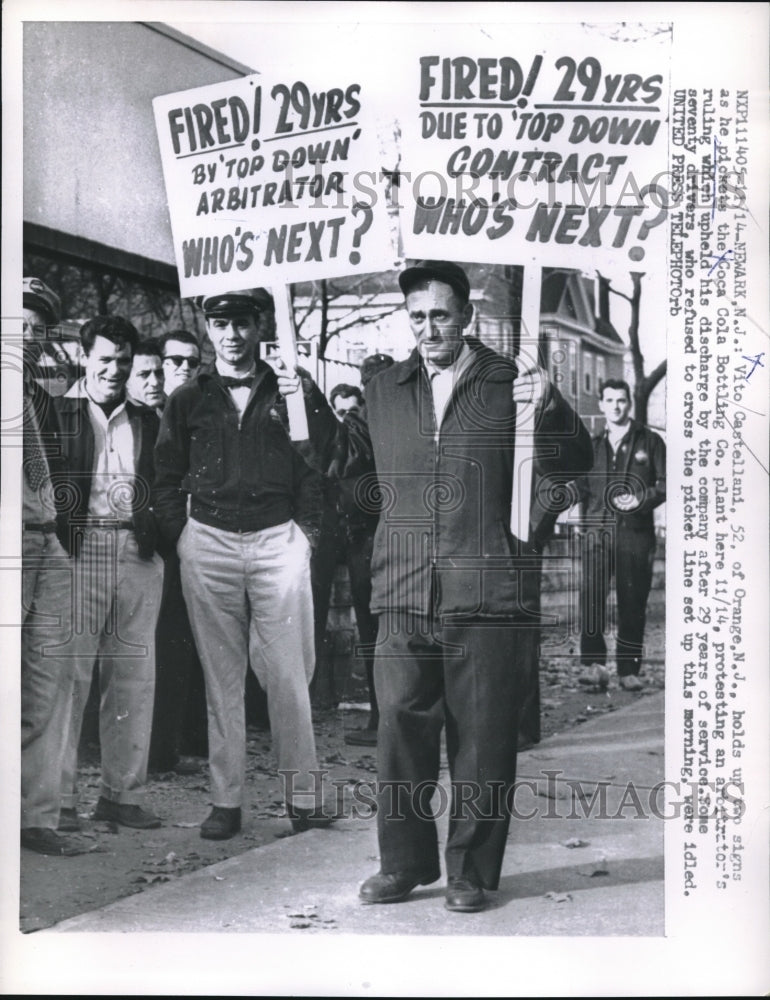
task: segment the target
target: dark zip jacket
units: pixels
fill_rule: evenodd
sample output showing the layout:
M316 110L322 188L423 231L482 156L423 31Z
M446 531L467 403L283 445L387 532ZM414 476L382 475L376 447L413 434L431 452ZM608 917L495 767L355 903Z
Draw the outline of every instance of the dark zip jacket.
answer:
M540 526L546 538L564 502L565 484L592 467L590 436L579 418L554 387L549 386L536 419L533 489L530 523L534 530L534 543L524 544L510 533L513 472L519 458L514 452L517 407L512 398L512 383L517 373L516 364L468 337L467 342L475 355L458 380L437 435L430 385L416 350L410 358L380 373L367 387L367 414L377 472L377 490L381 508L372 561L373 589L372 610L378 614L390 608L459 621L469 618L514 619L527 616L529 577L534 579Z
M661 436L642 424L631 420L628 431L620 443L613 468L612 452L604 430L592 439L594 462L591 474L577 481L583 508L583 521L592 524L614 522L623 528L654 534L653 510L666 500L666 448ZM620 489L627 489L634 493L640 501L639 507L629 512L616 511L612 505L612 495Z
M313 542L320 526L321 502L319 474L310 468L295 448L274 409L278 383L272 367L258 359L255 378L244 413L239 421L239 412L214 365L203 370L197 379L180 386L168 399L163 415L155 453L156 476L152 505L164 536L171 544L176 542L187 520L187 500L190 496L190 516L204 524L232 532L258 531L294 519ZM334 431L335 416L319 391L305 403L309 424L321 438Z

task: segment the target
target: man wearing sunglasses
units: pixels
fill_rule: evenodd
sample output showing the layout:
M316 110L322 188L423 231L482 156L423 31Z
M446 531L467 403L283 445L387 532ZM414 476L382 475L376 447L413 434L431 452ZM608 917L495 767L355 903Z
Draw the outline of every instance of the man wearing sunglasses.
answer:
M176 329L165 334L159 339L163 360L164 388L167 398L179 386L191 380L197 375L200 365L200 348L196 337L191 333L183 329Z
M197 773L201 767L191 758L207 756L207 728L205 690L202 669L194 640L182 591L179 562L176 552L172 550L166 555L163 595L156 636L156 688L149 765L151 772ZM174 329L161 336L157 342L162 363L164 403L175 389L195 378L200 370L200 349L196 336L185 329Z

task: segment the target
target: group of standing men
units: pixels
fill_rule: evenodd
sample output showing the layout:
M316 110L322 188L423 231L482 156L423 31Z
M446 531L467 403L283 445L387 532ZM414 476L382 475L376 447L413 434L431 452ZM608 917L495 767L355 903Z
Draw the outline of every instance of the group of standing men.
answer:
M70 792L83 700L78 692L100 658L102 785L95 816L142 828L161 823L142 806L152 719L155 652L153 637L163 586L163 560L178 556L182 588L206 682L212 810L200 829L202 837L231 838L241 827L245 764L244 684L249 664L265 690L278 769L284 777L288 817L297 831L330 824L319 782L308 691L315 660L310 560L321 522L321 477L288 438L280 397L302 391L312 448L342 485L356 483L352 499L377 527L364 558L372 582L368 608L356 611L362 643L373 647L373 710L379 712L377 817L382 869L360 887L363 903L394 903L440 876L436 824L414 793L438 783L441 732L445 730L452 789L446 850L447 908L462 912L481 910L498 883L510 817L520 715L529 680L523 637L532 620L531 572L556 515L538 501L555 485L589 473L595 450L580 419L539 369L524 372L465 333L473 316L467 274L456 264L425 260L398 276L416 346L410 357L379 372L366 387L366 422L344 405L337 416L306 373L277 372L256 356L270 297L260 288L198 299L217 360L170 395L158 424L157 404L150 395L140 407L125 395L133 360L139 392L154 380L130 322L101 316L82 327L86 377L53 407L32 387L34 423L58 502L27 517L27 488L42 503L51 498L31 480L33 449L25 447L25 529L38 548L26 559L22 679L22 844L45 853L71 854L69 839L58 831L63 796ZM534 477L528 538L511 534L510 515L519 459L517 429L524 413L534 428ZM371 615L379 620L374 642Z
M48 337L55 336L61 313L58 296L37 278L26 278L23 293L24 317L22 567L21 841L26 848L60 857L84 852L88 846L75 835L80 829L76 781L78 744L95 663L99 663L99 724L102 764L101 793L94 817L140 828L158 827L161 821L141 805L146 782L155 698L156 622L166 619L158 637L173 634L172 655L165 656L163 676L174 671L180 682L160 708L165 717L157 732L177 733L186 691L193 685L190 670L195 654L184 607L164 590L164 553L168 581L173 557L159 539L149 498L154 474L154 451L164 394L194 375L201 358L196 338L184 330L171 331L158 343L140 340L135 327L122 317L95 317L80 330L83 373L62 396L53 398L37 383L37 361Z

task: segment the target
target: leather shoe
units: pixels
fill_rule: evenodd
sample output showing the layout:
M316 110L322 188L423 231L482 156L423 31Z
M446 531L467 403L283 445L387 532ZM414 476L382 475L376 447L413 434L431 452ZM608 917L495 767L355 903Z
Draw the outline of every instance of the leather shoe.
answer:
M291 821L293 832L298 833L305 832L311 829L321 829L330 827L334 821L334 817L323 812L323 810L309 810L287 805L287 813Z
M222 840L229 839L239 832L241 828L241 809L237 807L231 808L214 806L206 820L201 824L200 835L203 839Z
M619 679L619 684L621 688L627 691L639 691L643 689L643 684L639 677L634 674L621 676Z
M485 891L471 879L465 876L451 877L448 882L445 905L447 909L456 912L477 912L483 910L486 905Z
M119 803L100 797L91 819L97 821L113 822L123 826L138 829L154 829L161 827L161 819L153 814L145 810L137 804Z
M20 829L20 842L22 847L43 855L54 856L74 856L87 853L94 849L95 845L86 843L76 838L67 837L50 828L39 828L32 827Z
M366 880L361 886L359 892L359 897L365 904L380 904L401 902L419 885L428 885L438 880L439 874L406 871L393 873L378 873Z
M75 808L60 808L60 816L57 828L58 832L79 832L82 828L77 812Z

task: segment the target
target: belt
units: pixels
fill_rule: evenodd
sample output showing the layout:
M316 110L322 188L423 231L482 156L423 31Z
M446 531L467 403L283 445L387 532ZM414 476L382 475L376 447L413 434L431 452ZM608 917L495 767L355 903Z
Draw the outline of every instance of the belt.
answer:
M84 525L85 529L94 528L125 529L133 529L134 525L131 521L124 521L107 518L92 518Z
M38 523L32 522L26 522L23 526L25 531L32 531L44 533L56 533L56 524L52 521Z

